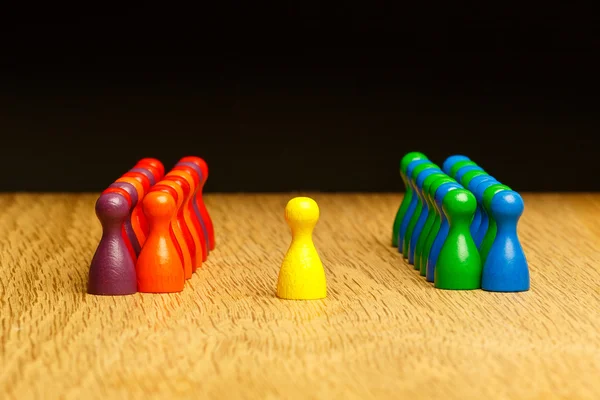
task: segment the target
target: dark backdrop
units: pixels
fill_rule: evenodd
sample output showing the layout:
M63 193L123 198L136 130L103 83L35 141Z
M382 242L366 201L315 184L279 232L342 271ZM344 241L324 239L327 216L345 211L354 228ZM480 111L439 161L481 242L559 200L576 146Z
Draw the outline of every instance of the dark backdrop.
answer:
M600 191L599 161L598 38L592 11L551 5L500 9L498 5L432 5L427 10L385 7L378 2L325 8L318 2L284 2L261 8L229 4L221 9L177 10L152 9L122 10L117 17L104 15L100 9L78 17L75 10L41 10L36 19L25 11L7 21L4 28L0 96L0 166L4 172L0 185L1 191L100 191L144 156L159 157L168 167L185 155L199 155L207 160L211 171L207 191L401 191L398 163L404 153L418 149L440 164L447 155L465 153L498 179L519 191Z

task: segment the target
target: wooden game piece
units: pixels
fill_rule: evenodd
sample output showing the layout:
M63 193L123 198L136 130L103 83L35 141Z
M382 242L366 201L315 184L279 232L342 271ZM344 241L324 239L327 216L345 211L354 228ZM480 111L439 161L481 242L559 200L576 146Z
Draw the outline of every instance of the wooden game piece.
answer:
M472 161L467 156L461 155L452 155L447 158L442 165L442 171L448 175L452 175L450 173L452 166L458 162L463 161Z
M208 165L202 158L193 156L182 157L181 162L189 162L197 165L200 169L200 181L196 195L196 203L207 231L207 235L209 247L210 250L214 250L215 246L215 240L214 227L203 198L203 189L209 175Z
M141 251L136 265L138 288L139 292L164 293L179 292L183 290L185 281L184 269L170 226L177 212L176 200L167 191L151 191L142 199L143 210L147 218L150 228L148 237Z
M206 249L205 254L210 255L210 242L208 232L208 228L201 211L200 210L200 204L198 200L198 193L200 190L200 184L202 181L202 171L199 166L192 162L184 162L180 161L175 164L176 168L187 168L194 176L198 178L198 186L192 204L193 208L202 231L202 235L205 239L205 243L202 249Z
M426 280L429 282L434 282L434 278L435 266L441 249L447 238L449 230L449 224L448 219L442 208L443 200L449 192L462 188L462 186L455 182L448 182L439 186L433 194L434 196L434 204L436 212L439 216L440 220L439 228L433 240L427 260L426 275Z
M189 203L187 206L190 211L190 216L199 238L201 246L202 256L202 261L206 261L209 253L209 246L207 229L206 228L196 202L196 193L197 193L200 181L200 170L198 166L192 163L182 163L178 162L170 172L181 172L192 177L192 181L189 181L191 188L191 195Z
M426 276L426 258L423 254L425 249L425 245L431 231L435 228L434 224L436 219L437 213L434 204L434 200L430 193L433 185L439 182L438 187L441 183L448 182L455 182L455 180L443 173L438 173L427 176L423 184L422 194L427 210L427 217L419 238L418 237L415 253L415 268L419 270L421 276Z
M203 261L207 260L207 242L204 235L201 223L195 211L194 206L195 194L197 190L199 182L199 177L189 167L176 165L165 177L165 179L175 177L175 179L185 181L184 195L188 197L184 204L184 217L194 241L196 250L197 268L201 267Z
M469 188L469 185L472 180L477 177L485 176L489 177L489 174L482 170L475 169L467 172L461 177L460 182L464 188ZM471 236L475 239L475 235L479 228L481 223L481 209L477 203L475 214L472 221L470 227ZM457 172L457 176L459 175Z
M409 243L409 263L413 265L416 270L420 270L420 266L417 262L418 258L415 258L417 243L429 214L429 209L424 194L424 183L429 176L436 175L438 178L448 176L439 169L432 168L422 171L417 177L414 186L416 190L415 194L419 197L419 201L422 205L420 214L415 224Z
M135 263L137 259L137 255L132 243L129 237L129 234L127 226L127 218L122 227L122 236L128 250L131 256L134 263ZM117 188L107 188L100 194L112 193L116 193L125 197L130 205L130 211L133 209L131 199L127 193L123 189Z
M135 164L137 165L129 171L134 171L141 170L146 171L146 173L151 175L153 179L150 179L151 185L152 186L161 180L162 180L163 176L158 168L156 168L148 164Z
M494 184L484 189L481 203L488 216L488 226L479 249L483 265L485 263L488 255L496 235L497 230L497 226L495 221L491 214L491 202L496 193L506 190L511 190L508 186L501 184Z
M121 178L132 178L136 180L143 185L143 194L147 194L152 186L150 179L145 174L137 172L129 171L125 173ZM138 200L138 204L136 214L140 226L143 231L146 237L148 233L148 226L144 215L142 209L141 204Z
M153 168L148 170L152 171L152 169L156 170L157 174L155 176L155 181L157 182L163 179L165 173L165 169L163 163L159 160L155 158L143 158L137 162L136 167L145 167L149 166Z
M147 193L152 186L151 182L147 175L145 174L133 171L129 170L131 171L124 173L122 177L130 177L135 179L142 184L145 193Z
M325 298L327 290L325 272L319 256L313 243L312 234L319 217L319 207L313 199L306 197L296 197L288 202L285 209L285 218L291 230L292 236L292 242L285 256L279 272L277 288L277 296L283 299L308 300Z
M436 288L452 290L469 290L481 288L482 265L479 253L471 236L469 229L476 207L476 200L473 194L465 189L458 189L448 193L443 199L442 208L449 222L449 228L448 235L441 249L434 271L434 284Z
M468 173L470 172L477 171L487 173L480 166L476 165L471 165L467 166L464 166L456 171L456 179L458 182L462 182L463 176Z
M454 163L450 169L448 175L456 179L456 175L457 171L463 167L468 166L476 166L478 165L474 162L470 160L462 160L464 161L459 161ZM459 181L458 178L457 181Z
M420 265L420 274L426 277L427 271L427 266L432 247L435 239L440 229L441 221L441 216L435 201L435 194L440 186L446 183L452 183L459 187L454 179L446 175L446 177L435 180L432 184L427 194L430 204L430 212L433 216L433 222L430 230L427 234L421 255L420 256L421 260Z
M132 172L142 174L147 178L150 184L150 186L153 186L156 182L155 174L150 171L150 169L141 167L135 167L129 170L129 172Z
M205 244L203 246L203 252L206 248L206 250L203 254L210 255L210 244L208 230L207 225L200 210L198 199L198 192L200 189L200 184L202 181L202 172L198 165L194 163L190 162L183 162L179 161L174 168L186 168L193 175L195 180L197 180L197 186L196 193L192 201L192 205L196 216L198 221L201 228L202 234L205 240Z
M423 205L419 196L413 195L413 199L415 200L415 205L414 212L409 216L407 211L406 218L409 218L408 224L405 232L403 244L403 257L412 265L414 262L414 255L410 253L410 241L416 224L421 214ZM417 191L416 180L420 173L427 170L434 170L441 171L437 165L430 162L417 165L412 172L411 178L409 181L413 191Z
M191 237L187 238L184 232L185 226L181 213L184 200L184 193L180 186L175 183L175 182L163 179L154 186L152 187L151 192L156 191L161 191L170 194L174 199L176 203L176 211L171 222L170 229L175 239L174 242L180 256L184 270L185 279L189 279L192 277L193 269L193 263L191 253L188 245L191 241Z
M406 174L406 184L407 186L406 193L408 205L405 213L402 217L398 233L398 251L403 254L403 258L407 258L407 249L405 252L404 247L406 233L411 217L414 212L418 202L417 198L414 194L413 188L411 183L413 170L418 166L425 163L430 163L429 159L418 159L410 162L407 167Z
M179 224L184 232L191 255L192 263L192 272L195 272L197 268L201 267L203 260L202 247L199 236L196 230L196 226L193 221L193 209L190 204L192 200L192 194L191 189L195 186L194 181L188 173L178 170L174 171L172 170L164 176L164 181L171 181L180 186L183 193L183 203L180 208L178 215Z
M469 184L469 190L474 194L478 204L477 206L481 217L479 227L473 236L476 246L480 249L483 238L489 226L489 217L483 206L483 193L486 188L494 184L499 184L499 182L494 178L488 175L483 175L474 178ZM482 262L483 264L483 257Z
M123 176L116 180L117 183L122 182L130 184L135 188L138 194L138 202L131 214L130 221L141 248L143 247L148 233L148 225L142 209L142 203L139 199L143 199L146 193L144 186L137 178Z
M462 175L460 181L459 181L464 188L468 188L470 183L473 179L479 177L481 180L481 177L489 177L491 176L481 169L474 169L476 170L471 170L467 172Z
M518 292L530 290L530 279L528 263L518 237L517 230L518 222L524 210L524 203L522 197L516 192L511 190L498 192L494 195L490 205L491 215L496 222L497 232L483 268L482 281L482 289L489 291L504 292Z
M459 182L461 182L462 176L466 173L473 170L484 170L473 161L460 161L453 165L450 176L454 178Z
M104 191L107 192L110 190L117 190L127 198L130 203L130 214L124 224L123 228L127 241L128 247L131 247L133 259L135 263L141 247L139 243L131 222L131 214L137 205L138 201L138 197L137 190L131 184L123 182L114 182Z
M102 236L90 265L88 287L88 293L99 295L126 295L136 293L137 289L135 264L127 247L122 234L123 225L130 213L130 204L124 196L118 193L107 193L101 195L98 199L95 206L96 214L102 226Z
M408 185L407 180L406 173L408 166L412 161L419 160L427 160L427 157L423 154L419 152L409 152L401 159L400 166L400 175L405 188L405 192L395 217L392 230L392 246L398 248L398 238L400 225L405 214L413 194L411 187Z
M399 237L399 252L403 254L404 259L408 260L409 256L409 248L410 238L414 227L413 218L415 223L418 216L414 214L420 213L422 205L419 198L416 193L414 183L417 175L422 171L431 168L436 168L437 166L428 160L417 160L410 163L407 169L407 182L412 194L411 199L400 226ZM415 172L418 167L419 171Z

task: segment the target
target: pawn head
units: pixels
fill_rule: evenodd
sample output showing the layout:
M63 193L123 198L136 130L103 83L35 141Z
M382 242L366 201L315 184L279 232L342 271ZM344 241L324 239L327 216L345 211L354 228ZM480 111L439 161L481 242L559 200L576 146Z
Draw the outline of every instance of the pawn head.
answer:
M182 206L186 201L189 196L190 192L190 186L185 179L178 176L167 174L165 177L164 182L169 183L178 194L178 207Z
M114 182L108 187L111 188L117 188L122 190L126 192L129 197L133 208L136 204L137 206L138 198L138 193L134 186L129 183L125 182Z
M505 190L512 190L508 186L498 183L496 183L489 186L486 185L485 189L483 190L482 201L481 203L487 212L491 212L490 208L491 206L491 202L496 193Z
M400 173L402 174L406 174L408 166L412 161L419 160L428 160L427 155L426 157L423 153L417 152L410 152L403 156L400 163Z
M416 168L421 165L426 164L430 164L430 161L425 159L418 159L420 160L415 160L410 163L407 167L405 176L409 181L412 180L413 173Z
M424 187L424 184L427 178L435 174L441 174L442 172L440 169L436 168L432 168L423 171L418 175L416 181L415 179L416 187L420 189Z
M517 192L510 190L504 190L495 194L491 200L490 209L492 215L496 220L507 219L518 219L522 214L524 210L524 202L521 196Z
M469 222L475 212L477 204L475 197L471 192L463 188L454 190L447 193L442 202L442 208L449 220L462 219Z
M186 156L181 159L180 162L190 162L196 165L200 168L202 175L202 182L205 182L208 177L209 172L207 163L202 158L194 156Z
M130 210L130 202L122 195L116 192L105 192L98 199L95 206L95 210L99 220L103 223L117 222L125 220L129 216Z
M470 160L467 156L461 155L454 155L450 156L445 160L443 164L442 169L446 174L450 174L450 171L453 165L461 161L470 161Z
M489 176L489 175L480 169L479 170L475 169L467 172L463 175L462 176L460 182L465 188L468 188L471 181L475 178L481 176Z
M474 165L469 165L458 169L456 172L455 177L458 181L462 183L463 176L470 172L477 171L479 171L484 172L482 168L480 166Z
M429 192L431 188L432 185L436 182L441 179L444 179L448 176L446 175L440 171L436 171L436 172L431 174L424 179L422 188L422 192L424 196L425 197L429 197Z
M122 175L122 177L128 177L136 179L139 182L143 185L144 189L145 193L146 192L150 189L151 185L151 183L147 176L142 173L133 171L129 170L131 171L129 171Z
M430 162L426 162L416 166L412 171L412 173L408 178L413 181L411 182L416 182L416 181L418 177L423 171L431 169L439 170L439 167L435 164Z
M448 183L452 183L456 184L456 181L448 176L444 174L444 176L434 181L429 188L428 196L430 197L432 201L434 201L435 195L438 189L439 188L443 185Z
M193 163L187 162L183 162L179 161L169 173L176 172L183 172L189 175L193 179L194 183L194 188L201 184L201 176L200 178L201 171L197 165Z
M475 196L478 202L481 200L477 197L478 196L476 192L478 187L483 183L488 182L494 182L498 183L495 178L487 174L483 174L475 176L468 182L467 190L468 188Z
M143 159L139 160L136 166L141 166L148 165L156 169L160 176L156 179L158 180L162 179L163 175L164 177L165 169L163 163L159 160L155 158L141 158Z
M458 179L457 176L458 171L465 167L470 166L476 166L478 165L474 162L470 160L462 160L464 161L459 161L453 164L448 173L452 178ZM466 172L468 171L463 171Z
M191 173L186 169L179 167L175 167L166 175L166 179L172 180L178 182L182 187L186 196L194 191L196 187L196 184Z
M144 164L140 165L138 164L133 168L129 171L136 172L140 170L143 170L149 173L152 177L151 183L152 185L159 181L163 178L163 175L159 169L148 164Z
M442 204L444 199L449 192L463 188L458 183L454 182L446 182L438 187L434 195L434 202L438 210L442 211Z
M143 210L145 215L153 219L165 219L170 220L177 210L177 205L172 195L161 191L152 191L146 195L143 200Z
M153 185L152 191L161 191L169 195L175 200L176 207L178 211L183 203L183 189L176 184L176 183L165 178L158 183L154 187Z
M288 223L292 225L296 223L306 225L315 225L319 218L320 212L317 203L312 199L308 197L297 197L290 200L285 207L285 218Z
M142 174L146 176L148 181L150 182L150 185L154 185L156 182L156 178L159 174L158 170L156 168L149 166L140 167L142 166L137 166L129 170L129 172L134 172Z
M494 185L501 185L495 178L493 178L486 180L481 180L478 182L473 182L478 179L476 177L472 182L475 190L471 190L475 196L478 203L483 206L484 200L484 194L487 189L488 188Z
M123 183L128 183L133 186L138 193L138 200L144 196L147 192L144 185L141 182L134 178L130 177L123 176L116 180L117 183L125 182Z

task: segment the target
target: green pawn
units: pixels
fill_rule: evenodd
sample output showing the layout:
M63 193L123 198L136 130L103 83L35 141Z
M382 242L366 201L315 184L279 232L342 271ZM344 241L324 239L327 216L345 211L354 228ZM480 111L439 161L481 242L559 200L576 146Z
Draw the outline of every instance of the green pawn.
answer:
M402 200L396 215L393 226L392 239L392 245L396 248L398 248L398 239L400 226L403 218L407 210L413 195L412 188L407 183L407 179L406 174L408 166L412 161L421 160L421 159L425 160L429 159L422 153L418 152L410 152L401 159L400 166L400 175L405 187L405 193Z
M435 213L434 207L432 204L429 194L430 189L433 183L440 179L449 178L444 172L440 172L428 176L423 182L423 189L421 192L420 196L426 205L428 212L425 222L418 238L415 249L414 264L415 269L420 271L421 275L425 276L426 269L423 268L421 264L421 257L424 247L424 243L433 224Z
M403 246L403 258L408 260L409 247L410 239L415 226L418 219L421 213L422 209L422 205L421 201L417 201L415 210L411 217L404 237ZM424 163L417 166L413 171L412 176L408 178L407 182L411 187L414 192L415 189L414 184L419 173L427 169L435 168L439 169L438 165L431 163Z
M491 201L496 193L506 190L511 190L508 186L501 184L494 184L485 189L483 196L483 200L482 204L484 212L488 215L488 227L480 246L480 253L482 261L482 265L484 265L496 235L497 229L496 222L491 213Z
M420 255L417 251L417 256L419 256L420 274L422 276L426 276L427 264L430 252L441 225L441 216L439 213L435 204L435 194L437 190L442 184L450 182L457 182L453 179L446 175L443 177L433 182L427 194L427 198L430 205L430 209L429 213L432 218L431 226L426 235Z
M480 256L469 229L477 204L475 197L471 192L465 189L457 189L448 193L443 200L442 208L449 221L449 230L447 238L442 247L436 265L434 276L434 284L436 288L454 290L469 290L481 288L482 265Z
M463 175L460 182L463 187L468 190L470 181L474 178L478 176L485 175L490 175L485 172L480 170L473 170L468 172ZM477 228L479 227L480 219L475 223L477 224ZM472 219L471 223L475 222ZM475 218L475 213L474 216Z
M478 176L485 175L489 175L489 174L483 171L479 170L473 170L464 174L461 179L461 184L464 188L468 188L469 186L470 181L474 178Z
M463 167L468 166L477 166L476 162L470 161L460 161L456 163L451 167L449 175L453 178L456 178L456 175L459 170Z

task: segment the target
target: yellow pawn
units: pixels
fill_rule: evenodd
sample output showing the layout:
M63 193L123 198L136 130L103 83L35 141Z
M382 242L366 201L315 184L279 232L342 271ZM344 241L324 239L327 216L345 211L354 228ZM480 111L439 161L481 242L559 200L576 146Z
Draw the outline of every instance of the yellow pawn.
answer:
M285 218L292 231L292 242L285 256L279 273L277 289L277 296L283 299L308 300L321 299L326 297L326 280L324 268L312 240L312 234L319 217L319 207L313 199L306 197L298 197L289 201L285 209Z

